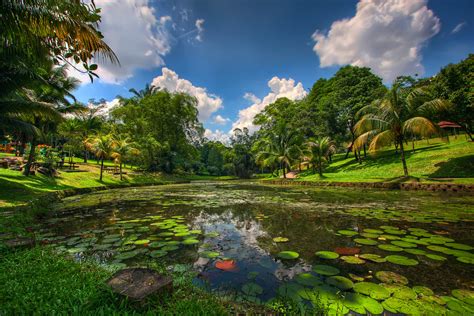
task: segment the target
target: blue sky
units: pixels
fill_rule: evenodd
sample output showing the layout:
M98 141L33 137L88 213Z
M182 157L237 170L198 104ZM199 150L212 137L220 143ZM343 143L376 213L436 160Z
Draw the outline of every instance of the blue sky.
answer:
M277 97L301 98L317 79L333 75L342 65L351 64L371 67L388 85L395 75L421 73L425 76L433 75L444 65L461 60L474 51L474 17L474 0L406 0L402 1L386 0L326 0L322 1L310 0L182 0L178 1L126 0L96 0L96 4L102 8L103 20L101 27L107 41L116 52L122 64L121 68L99 64L101 79L91 84L85 81L76 92L78 99L84 102L91 98L113 100L118 95L127 96L129 88L142 89L148 82L172 90L184 91L195 95L199 101L200 117L208 131L207 137L224 138L232 128L251 124L252 117Z

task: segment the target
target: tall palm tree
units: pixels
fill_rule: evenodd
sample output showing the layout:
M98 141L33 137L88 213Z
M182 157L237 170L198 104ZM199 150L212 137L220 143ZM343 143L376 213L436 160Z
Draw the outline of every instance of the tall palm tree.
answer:
M375 151L379 149L383 146L394 144L399 148L405 177L409 176L405 155L404 144L407 138L415 136L427 137L439 132L438 128L429 118L432 114L449 109L453 106L448 101L440 99L433 99L425 88L415 88L404 97L404 88L398 84L394 84L384 97L361 109L358 113L360 120L356 123L355 128L358 137L355 142L355 147L360 148L364 144L369 143L369 151Z
M111 155L111 157L117 160L119 164L120 180L123 180L122 165L126 158L131 154L136 155L138 154L138 149L134 148L132 143L131 143L129 138L117 137L118 138L114 138L114 145L113 152Z
M92 150L95 154L97 158L101 161L100 172L100 181L102 181L103 175L104 164L104 160L108 158L112 155L115 145L115 143L111 135L99 135L90 141L92 142L89 143Z
M278 164L278 169L282 169L284 179L288 170L291 168L291 164L296 157L299 156L301 149L299 145L301 143L298 131L294 129L287 128L286 124L284 124L276 127L277 131L273 133L269 133L258 141L255 147L259 149L255 159L269 165Z
M329 137L319 137L319 138L307 141L306 144L310 153L311 153L310 158L310 162L313 166L313 171L316 164L317 166L319 175L322 176L323 174L322 166L324 160L329 161L329 157L336 152L336 148L335 144L331 141Z

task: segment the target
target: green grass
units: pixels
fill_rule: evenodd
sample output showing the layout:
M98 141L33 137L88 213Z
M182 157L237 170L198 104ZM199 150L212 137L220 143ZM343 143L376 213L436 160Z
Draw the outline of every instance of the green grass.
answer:
M174 281L172 294L165 293L158 298L151 299L142 304L137 304L126 300L115 294L105 285L105 281L112 275L111 271L92 263L78 263L45 247L38 247L28 250L2 253L0 260L0 315L50 315L54 314L95 315L127 314L182 315L227 315L231 304L219 300L214 296L194 287L191 283L192 275L188 272L174 272L172 276ZM162 273L167 273L163 267L155 266L154 268Z
M410 142L406 149L407 164L410 177L416 177L419 181L430 182L474 183L474 143L468 141L462 134L455 139L451 136L449 143L439 139L419 141L415 143L415 152L411 152L412 146ZM396 154L393 148L387 149L372 154L368 154L362 163L356 162L352 153L347 160L344 154L338 154L333 157L333 162L324 168L323 177L305 170L297 180L306 181L367 182L400 181L403 175L403 169L399 154Z

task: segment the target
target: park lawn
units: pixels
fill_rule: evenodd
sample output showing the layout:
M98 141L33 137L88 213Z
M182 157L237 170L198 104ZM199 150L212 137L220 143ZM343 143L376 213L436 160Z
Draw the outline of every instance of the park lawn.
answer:
M415 152L411 152L412 146L410 142L406 149L407 165L410 177L407 181L417 180L425 182L468 183L474 183L474 144L461 135L455 139L451 136L449 142L438 138L429 140L417 141L415 145ZM345 182L370 182L401 181L403 174L403 169L399 154L396 154L393 148L387 148L378 152L369 154L361 164L356 161L352 153L346 160L344 154L338 154L333 157L333 162L324 168L323 177L306 170L296 179L300 181L322 181Z

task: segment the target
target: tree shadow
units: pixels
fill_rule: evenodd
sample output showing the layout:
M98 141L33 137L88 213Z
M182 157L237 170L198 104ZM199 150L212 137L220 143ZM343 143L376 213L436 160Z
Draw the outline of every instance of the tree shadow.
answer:
M431 178L453 178L452 174L456 174L456 178L469 178L474 177L474 155L468 155L449 159L448 161L440 162L434 165L439 168L434 172L428 176Z

